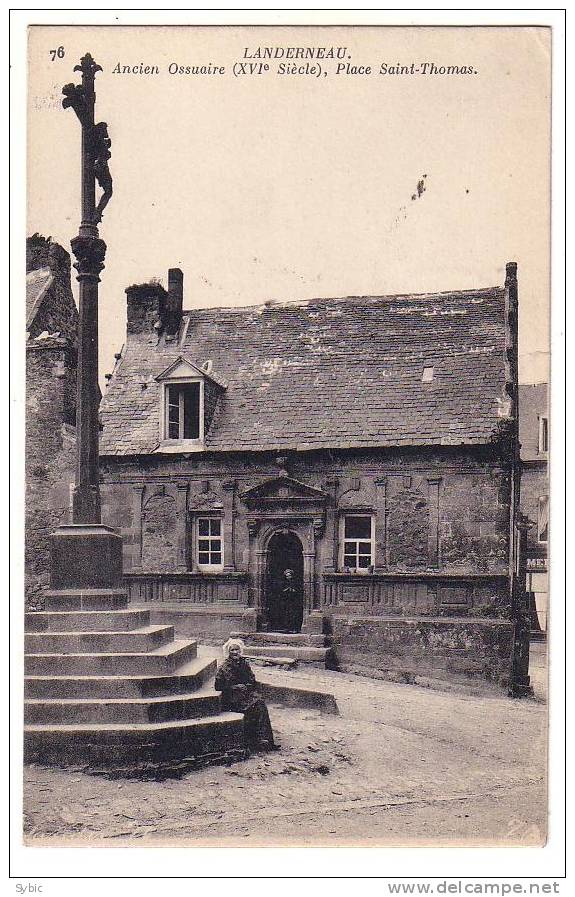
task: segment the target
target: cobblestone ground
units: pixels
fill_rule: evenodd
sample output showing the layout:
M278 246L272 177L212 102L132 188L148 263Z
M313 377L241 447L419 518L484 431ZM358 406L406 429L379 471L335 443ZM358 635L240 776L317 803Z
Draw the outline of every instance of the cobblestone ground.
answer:
M482 845L498 843L543 844L546 830L545 776L546 706L542 698L543 668L539 662L536 699L511 700L499 695L477 696L374 681L343 674L316 671L291 673L290 679L334 692L340 711L339 717L271 705L269 714L282 749L278 753L256 756L228 767L212 767L161 781L108 778L79 769L65 771L34 766L25 768L24 796L26 844L57 844L63 841L83 847L88 842L109 846L147 841L178 844L285 844L330 845L362 842L370 844L459 843Z

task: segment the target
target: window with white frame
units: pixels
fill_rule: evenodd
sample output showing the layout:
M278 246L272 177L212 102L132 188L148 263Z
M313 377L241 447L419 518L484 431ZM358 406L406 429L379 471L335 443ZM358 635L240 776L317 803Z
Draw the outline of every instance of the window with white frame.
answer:
M548 416L540 416L539 421L538 452L543 453L548 452L549 432L548 421Z
M356 513L344 515L342 522L342 566L352 571L367 572L374 563L374 520L372 515Z
M197 564L199 568L207 568L216 569L223 567L223 550L222 527L222 520L220 516L199 516L196 521L197 533Z
M538 542L543 543L547 543L548 539L549 519L549 496L540 496L538 502L538 518L537 522Z
M164 438L168 440L198 440L203 438L202 413L202 382L197 382L166 384L165 389L165 409Z

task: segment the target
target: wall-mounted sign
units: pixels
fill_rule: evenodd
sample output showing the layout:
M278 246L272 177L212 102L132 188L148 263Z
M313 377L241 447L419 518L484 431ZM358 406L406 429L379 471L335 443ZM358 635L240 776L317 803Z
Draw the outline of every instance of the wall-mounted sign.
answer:
M545 558L531 557L533 558L527 558L527 571L533 571L546 572L547 568L547 559Z

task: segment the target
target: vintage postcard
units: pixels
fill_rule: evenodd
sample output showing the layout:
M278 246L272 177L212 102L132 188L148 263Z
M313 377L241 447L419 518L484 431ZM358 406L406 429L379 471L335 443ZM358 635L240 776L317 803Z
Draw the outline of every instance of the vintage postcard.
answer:
M548 837L547 779L549 459L551 60L552 30L549 26L107 25L35 24L28 28L26 310L26 499L24 717L24 843L29 847L543 847Z

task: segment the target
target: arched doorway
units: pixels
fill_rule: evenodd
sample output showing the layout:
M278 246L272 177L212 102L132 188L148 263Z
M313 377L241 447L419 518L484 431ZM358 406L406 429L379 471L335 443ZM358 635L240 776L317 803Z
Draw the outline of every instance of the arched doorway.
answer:
M271 631L300 631L303 620L303 551L301 542L293 532L286 531L275 533L268 542L265 584L265 627ZM289 582L285 573L286 569L294 572Z

